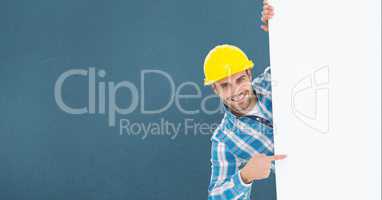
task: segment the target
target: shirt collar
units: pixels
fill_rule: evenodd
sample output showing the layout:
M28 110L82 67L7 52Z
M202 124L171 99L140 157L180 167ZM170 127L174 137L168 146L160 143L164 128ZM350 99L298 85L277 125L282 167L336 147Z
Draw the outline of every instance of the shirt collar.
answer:
M238 117L231 112L228 107L224 104L225 118L226 118L230 121L232 122L236 122L235 121Z

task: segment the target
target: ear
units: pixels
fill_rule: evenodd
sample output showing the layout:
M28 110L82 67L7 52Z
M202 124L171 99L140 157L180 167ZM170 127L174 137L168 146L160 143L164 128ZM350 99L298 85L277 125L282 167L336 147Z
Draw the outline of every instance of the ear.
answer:
M218 95L218 93L215 83L214 83L211 85L211 89L215 92L214 93Z

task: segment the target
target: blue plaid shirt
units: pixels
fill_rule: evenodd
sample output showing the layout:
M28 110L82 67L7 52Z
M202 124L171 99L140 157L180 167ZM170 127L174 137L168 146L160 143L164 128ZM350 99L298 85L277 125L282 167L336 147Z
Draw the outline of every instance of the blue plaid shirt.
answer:
M211 137L211 169L212 167L210 183L208 190L208 200L223 199L240 199L245 200L250 199L251 188L252 184L247 184L243 182L240 176L240 170L253 155L261 153L268 155L273 155L273 133L272 118L271 73L269 67L264 70L264 73L255 78L252 83L254 91L258 99L256 104L257 108L260 112L260 116L245 116L237 117L226 109L225 114L220 124ZM271 169L274 170L274 162Z

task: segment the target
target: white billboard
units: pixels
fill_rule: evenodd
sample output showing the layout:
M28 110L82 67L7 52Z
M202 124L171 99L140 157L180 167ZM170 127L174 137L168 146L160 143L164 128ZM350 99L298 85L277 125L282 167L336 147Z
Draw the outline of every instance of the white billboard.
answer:
M273 85L273 103L275 134L275 153L288 154L287 159L278 162L276 171L278 200L299 200L350 199L381 200L381 56L381 0L358 1L306 0L275 0L271 2L275 9L275 15L270 24L270 51Z

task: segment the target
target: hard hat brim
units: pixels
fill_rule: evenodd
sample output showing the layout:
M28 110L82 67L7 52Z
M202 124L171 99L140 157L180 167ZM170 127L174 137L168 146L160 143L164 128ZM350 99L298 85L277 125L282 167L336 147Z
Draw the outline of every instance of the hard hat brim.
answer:
M211 85L216 82L224 79L235 74L242 72L249 69L251 69L255 66L254 65L252 61L251 64L243 68L239 71L233 71L229 74L227 74L223 76L217 78L213 80L209 80L205 79L204 82L204 86L208 86Z

